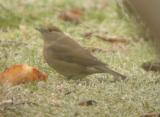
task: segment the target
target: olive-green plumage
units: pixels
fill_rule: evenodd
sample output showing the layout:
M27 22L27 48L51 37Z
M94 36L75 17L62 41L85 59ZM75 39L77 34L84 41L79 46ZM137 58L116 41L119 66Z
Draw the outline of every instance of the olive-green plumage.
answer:
M44 57L49 66L53 68L59 73L69 78L81 78L91 74L98 73L109 73L115 76L120 77L123 79L127 78L126 77L108 68L107 65L101 62L94 57L90 52L85 49L79 44L75 41L66 35L59 29L56 27L53 26L49 28L44 28L38 29L41 33L43 36L44 42L44 46L43 51Z

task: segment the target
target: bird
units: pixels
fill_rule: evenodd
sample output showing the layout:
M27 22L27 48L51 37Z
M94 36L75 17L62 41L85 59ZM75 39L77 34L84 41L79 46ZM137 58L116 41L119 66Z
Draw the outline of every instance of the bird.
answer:
M41 34L44 42L43 53L45 61L47 62L50 67L51 67L57 72L65 77L66 77L69 79L81 79L89 75L99 73L108 73L118 78L120 77L123 81L127 77L109 68L108 65L102 62L92 55L90 51L89 51L83 47L77 42L69 36L67 35L61 30L58 27L54 26L50 26L48 27L42 27L36 28Z

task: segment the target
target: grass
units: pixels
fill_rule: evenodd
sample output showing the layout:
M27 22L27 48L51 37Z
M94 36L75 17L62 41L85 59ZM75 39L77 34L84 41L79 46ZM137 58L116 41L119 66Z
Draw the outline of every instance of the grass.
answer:
M114 0L108 0L108 5L103 9L98 9L95 4L86 6L86 1L84 0L79 1L71 0L30 0L26 1L16 0L0 0L0 4L2 5L0 12L0 41L0 60L0 70L2 71L13 64L24 63L37 67L41 70L49 74L49 78L47 82L44 82L25 84L13 87L9 87L5 86L1 87L1 94L2 100L7 99L13 99L15 103L26 102L25 104L13 105L0 112L6 117L135 117L147 112L156 112L160 111L160 104L159 106L160 98L160 85L159 74L151 72L145 72L140 67L143 62L154 59L155 57L153 50L144 40L144 33L138 25L133 20L126 18L126 14L121 16L119 14L119 10ZM133 38L128 45L124 46L125 50L121 52L118 48L114 54L112 51L104 52L97 52L93 53L97 58L109 64L114 69L128 76L130 78L126 81L113 82L112 76L105 74L99 74L88 76L84 81L70 81L61 78L61 76L52 69L44 62L42 52L43 42L39 33L34 28L46 24L52 24L58 26L64 31L68 33L84 46L91 46L109 50L113 46L110 44L93 37L90 39L86 39L81 35L86 32L94 30L103 30L107 31L109 35L123 36ZM76 24L62 21L56 16L63 10L75 7L86 8L85 17L81 24ZM98 103L92 106L80 106L79 103L85 100L94 100Z

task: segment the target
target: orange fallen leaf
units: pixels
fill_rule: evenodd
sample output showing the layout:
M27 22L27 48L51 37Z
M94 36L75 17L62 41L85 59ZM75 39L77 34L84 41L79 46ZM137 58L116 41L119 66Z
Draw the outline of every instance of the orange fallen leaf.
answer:
M36 68L30 66L25 64L16 64L18 65L14 65L4 71L5 72L0 73L0 84L3 84L8 83L12 85L16 85L29 82L36 81L47 80L48 77L47 74L43 73Z
M78 9L72 9L64 11L60 13L59 18L65 21L68 21L76 23L80 23L82 16L83 15L82 10L81 10L77 8Z

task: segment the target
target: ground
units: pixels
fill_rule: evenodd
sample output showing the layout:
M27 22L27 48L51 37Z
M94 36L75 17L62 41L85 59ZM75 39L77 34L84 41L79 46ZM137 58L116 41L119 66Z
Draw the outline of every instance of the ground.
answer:
M14 64L23 64L25 63L36 67L42 71L46 72L49 76L48 80L44 82L25 84L12 87L6 86L1 86L1 100L12 99L16 103L0 111L4 117L137 117L146 112L156 112L160 111L160 82L158 73L150 72L146 72L141 68L141 64L146 61L153 60L155 57L153 50L147 43L148 38L140 26L121 9L117 5L114 0L101 0L99 1L85 0L19 0L0 0L0 47L1 51L0 56L0 69L1 71ZM124 81L114 81L112 76L107 74L97 74L89 76L81 81L77 80L66 80L46 64L43 58L42 52L43 42L41 35L35 28L41 26L46 25L51 24L57 26L72 37L83 46L87 48L99 48L106 51L96 51L91 54L95 55L100 60L108 64L113 69L126 75L128 79ZM85 33L94 31L97 30L101 33L105 31L110 36L124 37L129 39L129 43L125 44L124 43L116 44L110 43L94 36L90 37L89 39L83 36ZM79 24L63 21L57 16L62 12L69 9L78 9L82 9L83 15ZM97 103L89 106L80 103L91 99Z

